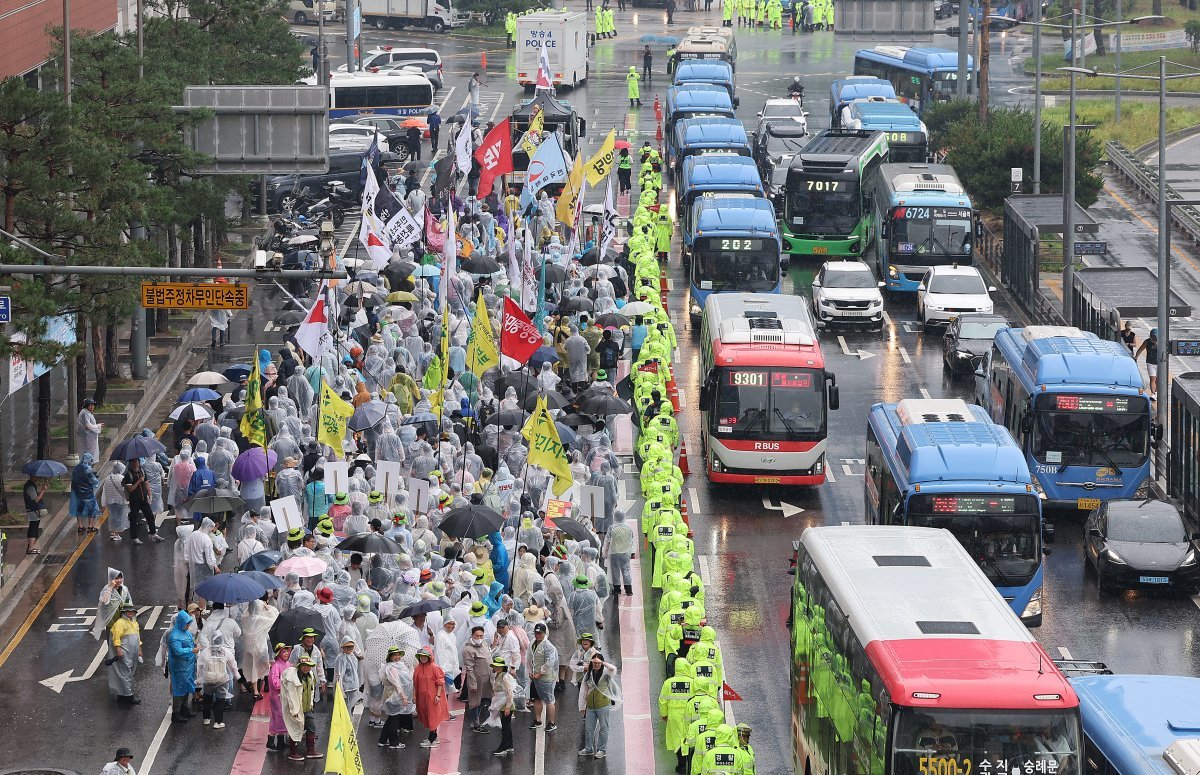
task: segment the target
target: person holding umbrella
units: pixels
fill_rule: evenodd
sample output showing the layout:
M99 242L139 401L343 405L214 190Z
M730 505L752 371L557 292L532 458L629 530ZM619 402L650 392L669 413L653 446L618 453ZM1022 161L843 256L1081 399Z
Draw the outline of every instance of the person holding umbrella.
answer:
M129 461L129 466L121 480L128 499L129 518L131 535L135 544L143 544L138 536L139 524L144 519L151 539L156 542L160 542L164 539L158 534L155 514L150 506L151 496L150 486L139 458L135 458Z
M30 474L29 478L23 486L23 499L28 521L26 555L41 554L37 547L37 542L40 535L40 521L49 516L45 504L44 499L48 483L47 479Z

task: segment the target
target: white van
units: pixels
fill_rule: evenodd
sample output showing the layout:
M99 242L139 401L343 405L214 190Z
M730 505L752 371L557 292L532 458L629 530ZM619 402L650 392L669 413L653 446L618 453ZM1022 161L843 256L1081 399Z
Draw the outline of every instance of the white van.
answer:
M337 0L290 0L288 8L288 19L295 24L301 25L318 23L318 16L323 14L325 22L335 22L339 17Z
M439 52L431 48L419 48L415 47L407 48L385 46L367 51L362 56L362 66L365 71L371 68L399 62L433 62L437 64L440 73L442 68L442 59ZM336 72L346 72L348 68L345 64L336 67Z

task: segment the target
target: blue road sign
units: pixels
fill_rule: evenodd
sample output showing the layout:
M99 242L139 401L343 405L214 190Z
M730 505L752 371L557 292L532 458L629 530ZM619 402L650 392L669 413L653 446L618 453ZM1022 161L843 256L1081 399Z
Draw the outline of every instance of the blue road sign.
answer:
M0 296L0 323L7 323L11 322L11 298L8 296Z

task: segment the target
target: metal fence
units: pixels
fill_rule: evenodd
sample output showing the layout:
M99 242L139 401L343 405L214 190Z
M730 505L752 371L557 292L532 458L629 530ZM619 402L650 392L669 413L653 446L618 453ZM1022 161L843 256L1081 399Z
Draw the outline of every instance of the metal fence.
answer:
M1152 203L1157 204L1159 185L1157 169L1150 167L1136 154L1118 141L1110 141L1105 145L1109 165L1139 191L1138 192ZM1170 216L1174 224L1194 242L1200 242L1200 209L1190 205L1169 208ZM1168 184L1165 189L1168 201L1186 199Z

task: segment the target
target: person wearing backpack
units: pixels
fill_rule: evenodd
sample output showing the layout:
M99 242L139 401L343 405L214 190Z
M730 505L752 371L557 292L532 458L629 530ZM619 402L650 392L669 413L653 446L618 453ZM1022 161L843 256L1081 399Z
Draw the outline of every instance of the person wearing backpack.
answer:
M234 650L231 645L226 645L226 638L219 628L215 628L208 646L202 649L198 657L199 671L198 675L202 699L203 724L217 730L225 728L223 719L225 709L232 699L232 685L237 676L237 665Z

